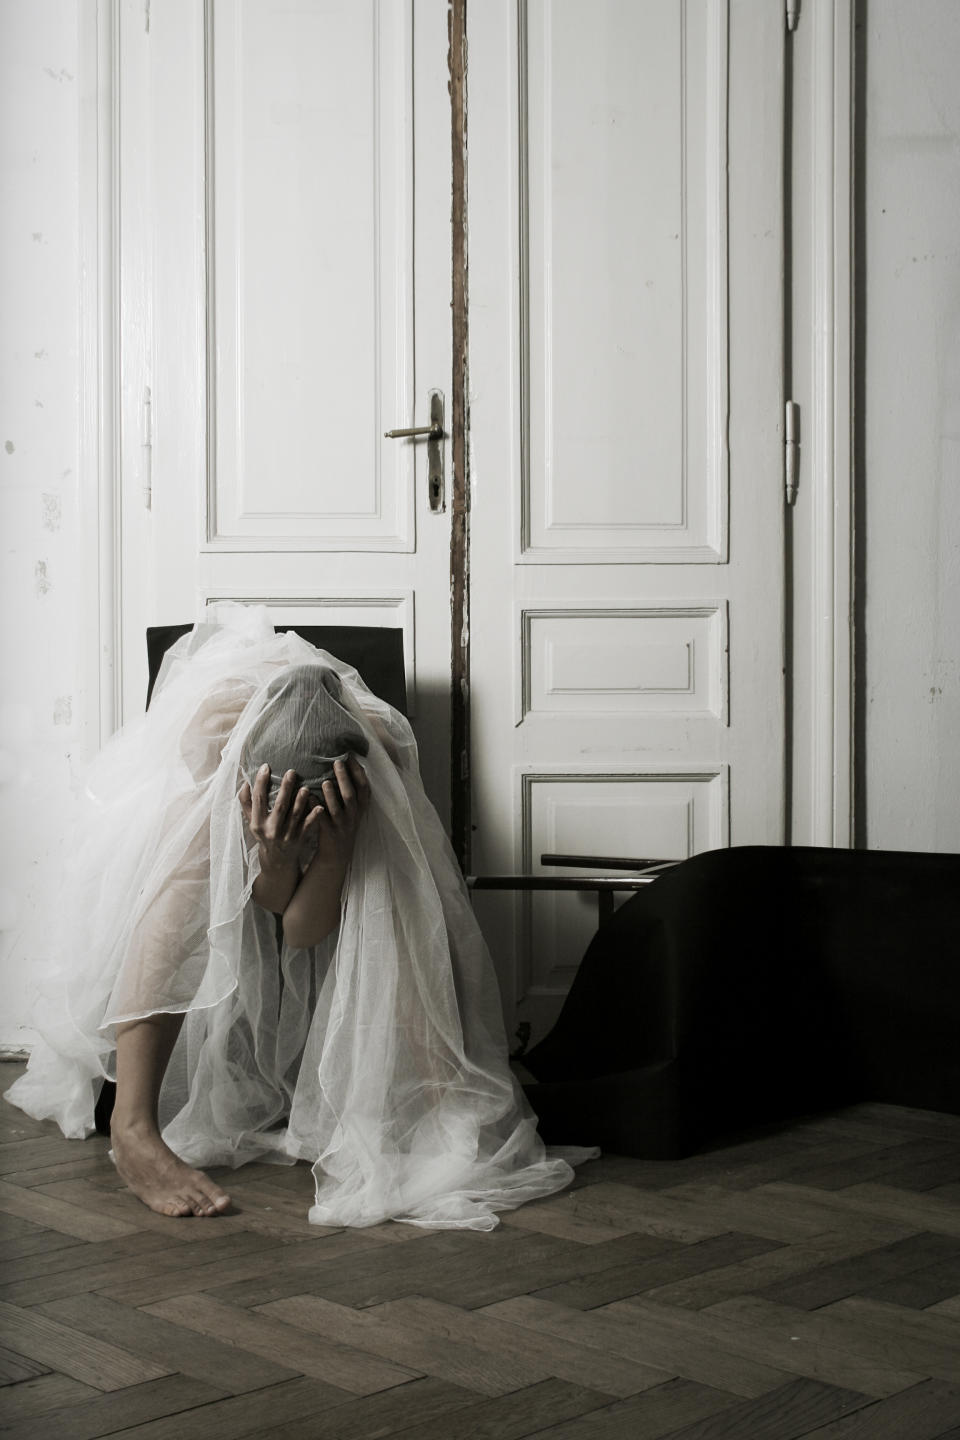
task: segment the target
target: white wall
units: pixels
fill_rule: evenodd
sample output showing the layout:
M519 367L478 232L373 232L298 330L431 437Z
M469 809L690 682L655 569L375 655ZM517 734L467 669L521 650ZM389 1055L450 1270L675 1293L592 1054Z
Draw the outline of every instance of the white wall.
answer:
M865 144L861 225L861 380L863 443L861 542L865 544L865 600L861 658L863 739L861 840L871 848L960 852L960 85L960 7L955 0L866 0L860 10Z
M3 557L0 572L0 771L0 995L3 1017L0 1047L23 1045L26 1036L19 1026L32 985L31 924L40 907L56 901L43 893L44 865L57 817L34 803L39 787L50 778L69 785L71 759L86 747L89 701L84 678L96 637L83 627L85 583L80 449L79 208L79 26L91 9L72 0L2 0L0 7L0 391L0 531Z

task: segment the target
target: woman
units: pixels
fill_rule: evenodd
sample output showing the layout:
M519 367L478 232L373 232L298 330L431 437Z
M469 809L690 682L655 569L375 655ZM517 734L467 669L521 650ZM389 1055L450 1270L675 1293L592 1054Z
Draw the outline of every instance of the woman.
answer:
M36 1118L55 1117L66 1135L89 1135L102 1077L117 1078L112 1151L121 1176L149 1207L169 1215L216 1215L230 1197L198 1167L309 1159L317 1185L310 1220L325 1225L370 1225L391 1218L418 1225L494 1228L496 1212L563 1188L574 1174L560 1152L545 1153L532 1112L510 1071L495 976L446 837L420 783L415 742L407 721L368 690L356 672L291 632L275 635L265 608L225 605L167 652L149 711L114 737L91 767L71 855L59 952L38 1011L42 1042L7 1097ZM599 1152L563 1151L574 1163Z

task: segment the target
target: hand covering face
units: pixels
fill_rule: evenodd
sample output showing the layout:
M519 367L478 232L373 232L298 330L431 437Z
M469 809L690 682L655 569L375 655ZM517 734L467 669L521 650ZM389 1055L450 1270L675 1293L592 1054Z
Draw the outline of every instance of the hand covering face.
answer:
M322 800L322 782L334 777L334 760L345 759L350 752L364 757L370 747L361 727L342 703L343 687L335 671L308 664L286 668L267 686L263 708L248 733L241 762L242 774L252 787L261 764L270 764L269 808L274 806L284 773L292 768L299 777L300 785Z

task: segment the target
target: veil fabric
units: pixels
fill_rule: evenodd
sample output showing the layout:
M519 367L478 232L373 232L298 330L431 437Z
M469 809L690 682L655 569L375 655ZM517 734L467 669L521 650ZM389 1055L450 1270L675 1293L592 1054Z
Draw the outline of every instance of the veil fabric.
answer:
M7 1098L36 1118L54 1118L68 1137L89 1135L102 1079L115 1077L115 1026L126 1020L166 1011L186 1014L160 1096L163 1140L189 1164L238 1166L253 1159L312 1162L317 1191L309 1220L328 1226L367 1226L391 1219L432 1227L494 1228L497 1212L564 1188L574 1176L570 1165L599 1154L595 1148L544 1149L530 1106L510 1069L496 977L447 838L420 782L415 740L407 720L369 691L355 670L291 632L275 634L266 608L224 603L173 646L164 659L149 711L122 729L90 764L78 804L58 910L64 921L54 942L34 1022L42 1038ZM285 769L294 768L314 790L330 772L333 758L350 750L361 757L372 790L343 888L340 929L314 948L292 948L280 936L275 917L251 899L260 859L237 798L243 782L267 759L275 788Z

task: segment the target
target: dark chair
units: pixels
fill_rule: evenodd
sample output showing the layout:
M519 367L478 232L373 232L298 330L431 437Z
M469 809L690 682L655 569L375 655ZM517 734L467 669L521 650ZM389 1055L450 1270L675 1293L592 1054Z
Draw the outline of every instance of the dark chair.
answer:
M329 625L277 625L275 631L293 630L310 644L327 651L343 662L356 668L363 680L374 693L405 715L407 708L402 629L389 627ZM176 640L189 632L194 626L185 624L150 627L146 631L149 674L147 698L148 707L164 654Z
M371 690L403 714L407 711L405 670L402 629L389 627L328 625L275 626L276 631L293 630L312 645L327 651L343 662L354 667ZM148 708L164 655L173 643L192 629L192 623L151 627L147 628L148 684L146 704ZM114 1082L105 1079L95 1109L95 1126L98 1133L108 1135L116 1090Z
M553 1031L524 1055L521 1063L535 1079L525 1087L546 1142L596 1144L615 1153L650 1158L673 1158L691 1153L723 1133L859 1101L874 1101L960 1113L960 949L960 856L806 848L736 847L702 854L665 871L601 926L587 950Z

